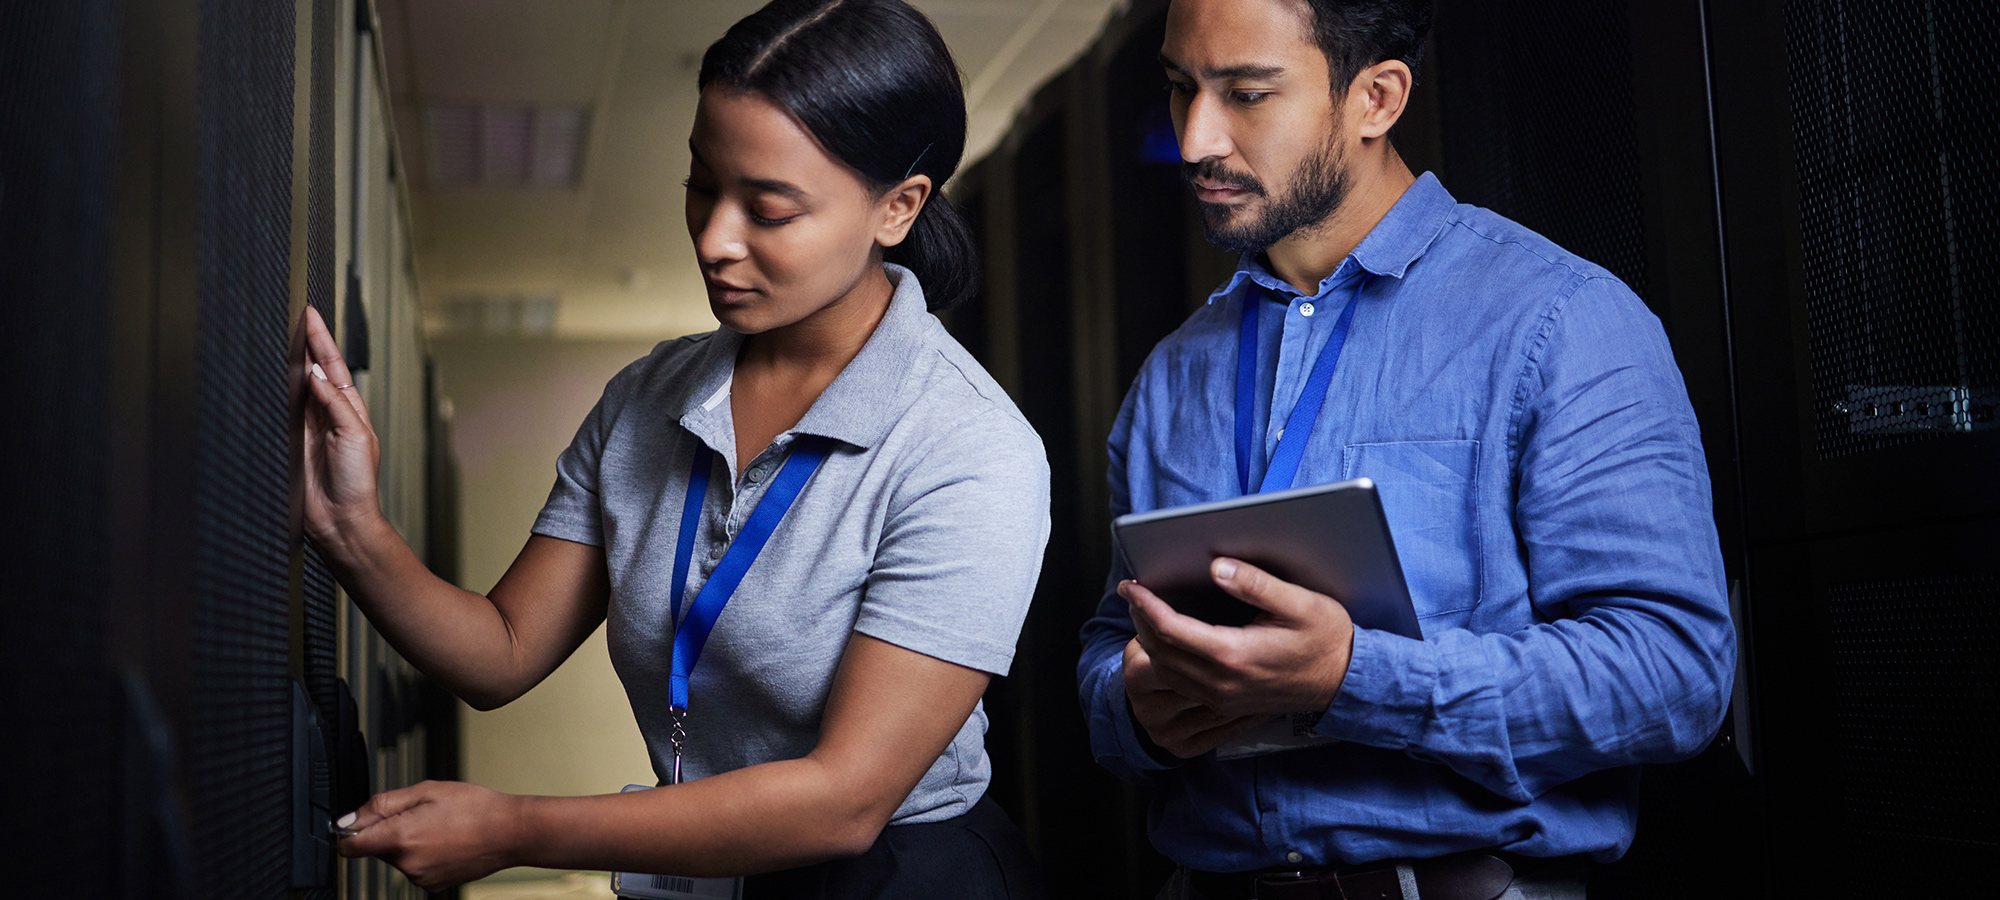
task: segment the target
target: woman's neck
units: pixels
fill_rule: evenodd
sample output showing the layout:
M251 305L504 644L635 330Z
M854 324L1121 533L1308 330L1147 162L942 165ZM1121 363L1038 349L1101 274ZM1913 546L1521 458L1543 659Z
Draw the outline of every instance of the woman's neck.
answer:
M874 266L840 298L799 321L743 338L732 380L731 405L737 444L737 470L740 474L778 435L797 425L819 396L859 353L885 315L894 293L882 267Z
M828 382L857 355L884 316L893 295L893 287L881 266L871 266L861 279L840 298L796 322L745 337L738 355L737 371L747 368L781 370L798 377L824 373Z

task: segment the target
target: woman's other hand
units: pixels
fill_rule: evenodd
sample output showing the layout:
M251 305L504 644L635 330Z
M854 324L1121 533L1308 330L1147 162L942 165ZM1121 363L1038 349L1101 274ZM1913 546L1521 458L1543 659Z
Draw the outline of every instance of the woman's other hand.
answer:
M343 857L378 857L399 869L417 886L432 893L486 876L514 864L523 799L468 783L427 781L407 788L377 794L338 825L358 833L339 841L338 850Z
M317 311L309 306L304 315L309 366L308 393L304 421L304 514L306 531L322 548L335 551L351 536L380 518L377 489L380 448L361 395L331 333Z

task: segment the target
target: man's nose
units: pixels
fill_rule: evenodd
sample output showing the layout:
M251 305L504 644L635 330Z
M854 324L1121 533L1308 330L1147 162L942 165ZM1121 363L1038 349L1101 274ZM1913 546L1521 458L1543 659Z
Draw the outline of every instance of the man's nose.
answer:
M1220 98L1207 91L1199 91L1190 101L1180 123L1179 146L1183 161L1196 164L1207 159L1225 159L1233 153L1233 143L1228 136L1227 119L1221 108Z

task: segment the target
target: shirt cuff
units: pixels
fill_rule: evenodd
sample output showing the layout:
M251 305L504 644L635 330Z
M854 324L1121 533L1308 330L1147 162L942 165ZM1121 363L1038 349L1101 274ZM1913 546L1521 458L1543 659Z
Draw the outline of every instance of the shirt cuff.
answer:
M1417 744L1424 729L1434 716L1434 695L1439 673L1437 649L1429 643L1374 629L1356 628L1347 673L1338 693L1313 731L1317 734L1369 746L1401 750Z
M1095 703L1099 728L1115 741L1119 756L1134 769L1143 772L1158 772L1177 767L1186 762L1159 747L1145 735L1133 716L1128 699L1122 687L1122 655L1112 655L1103 663L1105 671L1099 673L1100 691Z

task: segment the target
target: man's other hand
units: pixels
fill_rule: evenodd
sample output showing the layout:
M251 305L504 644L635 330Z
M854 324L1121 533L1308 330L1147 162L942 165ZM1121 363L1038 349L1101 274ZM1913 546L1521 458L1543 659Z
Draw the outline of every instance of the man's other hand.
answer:
M1265 718L1276 714L1327 709L1344 680L1353 646L1353 624L1344 607L1332 598L1283 581L1250 564L1226 557L1211 562L1211 576L1227 593L1261 610L1259 616L1243 627L1218 626L1181 614L1138 582L1123 581L1118 589L1128 602L1137 634L1134 642L1146 658L1146 678L1167 691L1200 706L1219 719ZM1148 724L1133 690L1133 646L1126 650L1126 682L1142 725Z
M1124 683L1132 715L1154 744L1177 757L1185 759L1205 754L1271 717L1267 715L1254 715L1232 718L1220 715L1202 704L1168 688L1160 681L1148 655L1136 638L1125 645L1123 664Z

